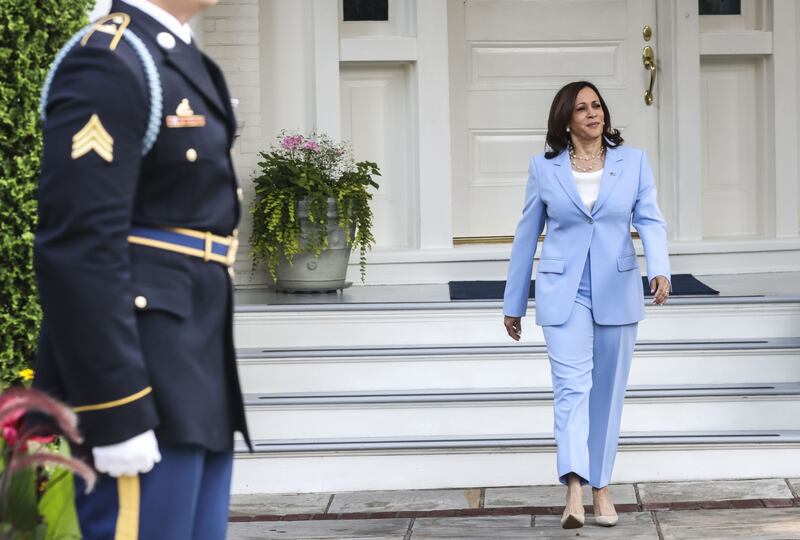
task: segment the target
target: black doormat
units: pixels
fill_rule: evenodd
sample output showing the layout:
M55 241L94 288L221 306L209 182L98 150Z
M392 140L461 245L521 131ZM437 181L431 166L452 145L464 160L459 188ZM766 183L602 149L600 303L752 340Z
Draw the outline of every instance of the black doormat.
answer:
M488 300L503 299L505 281L449 281L450 300ZM718 295L719 291L713 289L706 285L690 274L677 274L672 276L672 289L671 296L692 295ZM645 297L652 296L647 278L643 275L642 279ZM529 291L529 298L534 298L535 280L532 280Z

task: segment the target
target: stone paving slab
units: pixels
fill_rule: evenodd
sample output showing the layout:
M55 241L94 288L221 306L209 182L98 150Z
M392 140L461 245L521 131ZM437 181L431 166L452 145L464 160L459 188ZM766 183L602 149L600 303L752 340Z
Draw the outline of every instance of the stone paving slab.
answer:
M532 506L561 506L565 505L566 487L560 486L553 486L511 487L507 488L487 488L485 495L485 508ZM612 501L616 504L637 504L635 491L632 484L615 484L609 486L609 491ZM583 500L585 505L592 505L591 487L587 485L583 489Z
M643 503L659 503L685 501L704 501L755 499L792 498L792 494L784 479L772 479L728 481L705 481L650 483L642 483L638 484L639 493Z
M358 492L335 494L328 513L399 511L423 511L474 508L478 508L480 500L480 489L448 489L447 490L385 491Z
M664 540L690 540L694 539L713 540L745 539L750 540L800 540L800 508L772 509L717 510L679 511L657 512L657 516L662 532Z
M560 525L560 516L536 516L532 531L531 538L543 538L552 539L581 537L579 538L610 540L622 539L629 540L658 540L658 532L650 512L638 512L636 513L625 513L619 514L619 523L614 527L602 527L594 524L591 514L586 516L586 523L583 528L570 530L562 529Z
M790 479L788 480L791 485L792 488L797 495L800 496L800 478L793 478L795 479Z
M525 515L515 516L461 517L445 518L417 518L413 524L411 540L450 539L468 540L489 538L496 539L526 539L531 538L532 531L531 527L532 521L531 516Z
M282 515L291 514L313 514L324 513L330 500L331 494L322 493L310 494L267 494L235 495L231 497L230 516Z
M403 540L408 530L410 523L410 519L370 519L366 520L315 520L311 521L263 522L229 523L227 540L274 540L278 539L299 540L332 540L336 539L363 540Z

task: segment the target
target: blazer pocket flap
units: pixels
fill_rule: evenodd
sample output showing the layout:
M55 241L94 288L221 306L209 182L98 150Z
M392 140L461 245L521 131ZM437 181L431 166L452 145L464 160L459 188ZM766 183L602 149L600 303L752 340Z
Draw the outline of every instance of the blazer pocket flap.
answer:
M141 312L154 311L160 311L169 313L182 319L191 315L193 303L191 281L188 275L173 269L150 266L139 266L134 268L132 288L136 310Z
M545 273L551 273L562 274L564 271L565 264L563 260L553 259L540 259L538 267L538 272Z
M618 270L621 271L633 270L638 268L637 257L634 253L634 255L623 256L618 258Z

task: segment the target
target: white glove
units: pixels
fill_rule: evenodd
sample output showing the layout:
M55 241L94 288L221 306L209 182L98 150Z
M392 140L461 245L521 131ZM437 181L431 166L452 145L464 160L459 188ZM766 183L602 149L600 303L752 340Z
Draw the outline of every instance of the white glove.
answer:
M153 468L155 464L161 461L161 456L156 438L152 429L125 441L112 445L96 447L92 449L95 467L98 472L107 474L113 477L128 476L135 476L141 473L147 473Z

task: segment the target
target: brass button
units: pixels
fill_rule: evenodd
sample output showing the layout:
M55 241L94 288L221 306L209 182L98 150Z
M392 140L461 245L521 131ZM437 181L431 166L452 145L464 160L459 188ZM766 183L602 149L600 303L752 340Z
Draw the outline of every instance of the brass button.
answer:
M197 160L198 154L197 156L197 151L193 148L189 148L186 152L186 159L191 162L193 162Z
M236 191L237 197L240 202L243 200L243 190L240 186Z
M139 309L144 309L146 308L148 303L146 298L143 296L136 296L134 300L134 302L135 306Z

